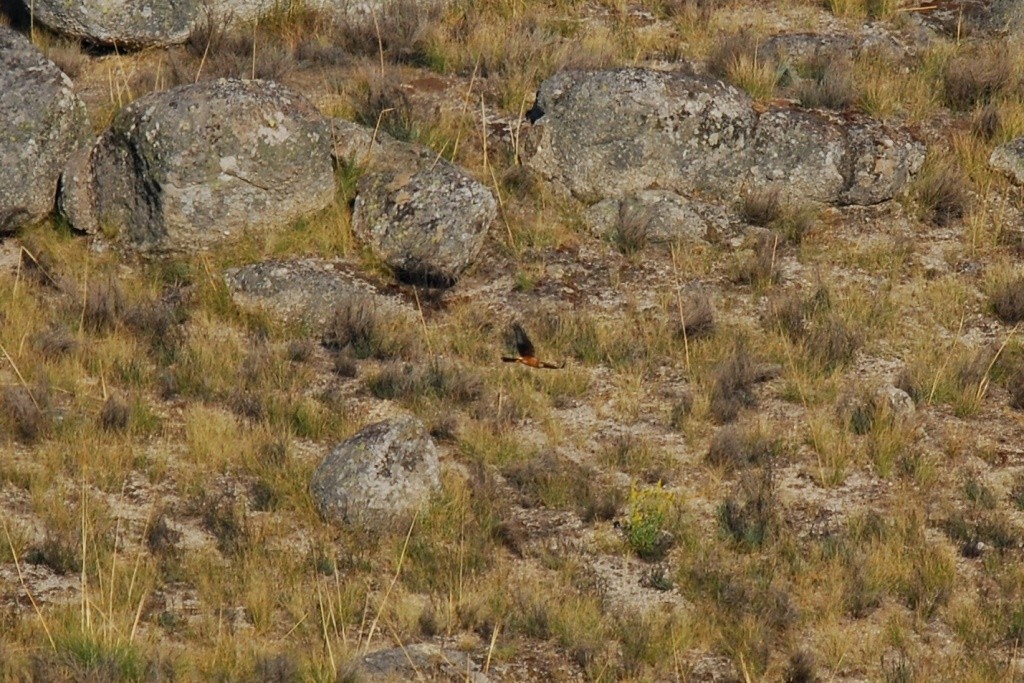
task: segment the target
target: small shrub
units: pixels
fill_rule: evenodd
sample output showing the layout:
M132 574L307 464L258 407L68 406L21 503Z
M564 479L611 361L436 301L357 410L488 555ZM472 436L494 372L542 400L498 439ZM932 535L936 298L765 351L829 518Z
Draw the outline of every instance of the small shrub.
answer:
M758 54L758 39L745 30L734 34L727 35L720 39L712 50L706 62L707 71L716 77L727 80L756 98L770 98L779 80L779 71L777 65L765 59Z
M253 422L260 422L266 419L268 415L267 397L256 391L245 389L235 389L229 398L228 403L232 412Z
M760 547L775 530L778 514L777 510L776 487L771 466L767 466L758 471L745 474L741 479L739 494L726 499L719 509L719 520L722 526L734 540L749 548Z
M771 464L782 452L783 446L780 440L771 437L755 426L743 428L735 425L726 425L718 430L713 437L705 459L710 465L728 470L742 469L751 466L762 466Z
M1018 368L1009 374L1004 381L1004 385L1010 395L1010 406L1017 410L1024 410L1024 368Z
M1006 90L1013 84L1014 74L1010 53L1004 48L994 47L969 51L952 58L947 62L943 76L946 103L953 109L968 110L978 104L990 102L994 97Z
M849 362L863 342L863 334L831 311L831 296L826 288L820 287L812 294L805 297L796 292L785 293L769 301L766 314L762 322L767 328L780 330L791 342L801 345L807 359L823 370L831 370Z
M181 537L181 533L173 528L168 524L167 517L164 511L160 510L155 516L153 521L149 526L146 532L146 544L151 553L155 555L161 555L169 552L173 552L177 543Z
M989 305L993 313L1003 322L1007 324L1016 324L1024 321L1024 277L1005 282L995 287L989 298Z
M664 529L676 505L674 495L664 489L658 484L652 487L642 488L632 487L629 498L627 518L623 525L629 545L638 556L646 560L657 560L662 558L671 547L673 540L671 535Z
M192 511L198 515L204 529L215 538L218 549L225 555L239 556L251 545L252 534L244 507L235 501L231 495L223 494L210 494L204 491L192 503Z
M946 226L963 217L969 208L971 202L968 182L961 170L949 163L932 161L920 173L915 184L915 193L922 212L922 218L940 226Z
M923 548L915 559L911 573L902 587L902 592L910 609L917 611L926 618L931 618L939 607L946 604L952 593L956 577L956 567L953 558L940 547L930 545Z
M104 430L116 432L124 432L128 429L132 412L128 403L123 399L116 395L111 395L104 403L99 416L99 421L100 425Z
M412 0L397 0L379 5L377 12L349 12L345 19L339 21L332 40L348 53L377 58L381 53L387 61L424 66L430 61L432 41L444 14L443 3Z
M626 433L615 437L600 455L601 462L613 466L620 470L640 478L645 482L651 484L670 481L672 474L672 464L668 457L662 452L652 447L648 442Z
M731 354L718 364L714 371L710 395L710 413L717 422L726 423L735 420L741 409L753 405L755 401L752 389L753 384L758 377L754 364L745 344L741 342L735 348Z
M714 309L709 296L704 291L697 291L686 297L681 306L680 317L676 331L678 337L684 337L688 340L704 339L713 335L715 327Z
M402 86L399 76L395 73L388 72L383 76L375 72L364 84L353 104L355 121L374 130L378 129L401 141L411 141L416 138L417 126L411 101Z
M86 328L96 332L107 332L113 329L122 319L126 310L126 299L122 289L115 276L109 275L98 280L94 280L89 283L82 312L82 320Z
M795 95L803 107L844 110L850 107L856 100L858 95L855 81L852 75L854 66L849 59L832 56L818 56L809 61L802 70L806 72L805 77L800 81L795 90Z
M1003 118L998 106L990 103L975 113L972 119L972 132L978 137L989 143L1004 134L1004 130Z
M538 192L538 178L536 172L524 164L516 163L511 166L502 173L500 180L502 187L517 198L521 200L536 196Z
M290 362L299 363L304 363L310 360L314 351L314 343L308 339L290 340L286 350L286 356Z
M147 342L150 348L158 357L159 362L170 363L184 344L186 338L184 324L188 319L187 297L179 287L173 286L160 299L153 301L142 301L128 308L124 317L125 324L136 335Z
M299 663L294 655L286 653L282 653L271 656L258 655L254 665L253 680L263 683L290 683L294 681L301 680Z
M38 388L32 392L23 387L6 387L0 395L0 421L22 440L29 443L34 442L46 435L52 427L48 406L49 396L45 389Z
M709 25L711 19L715 12L729 4L732 0L661 0L654 4L653 11L664 18L683 18L702 25Z
M781 239L780 235L771 231L766 231L758 236L753 245L752 251L736 263L732 279L736 284L751 285L758 287L762 287L776 283L780 275L777 265L778 251Z
M349 351L358 359L372 358L387 359L410 354L415 348L418 340L414 337L407 320L395 314L383 311L368 298L352 298L338 304L334 310L322 337L323 345L334 351Z
M365 381L373 394L379 398L411 401L421 397L428 397L447 400L457 404L469 404L483 397L483 384L479 376L473 372L451 363L435 359L425 364L391 363L384 366Z
M807 333L804 341L804 345L809 357L825 370L831 370L849 362L863 342L862 334L837 316L829 315L818 320Z
M625 256L631 256L647 247L650 241L649 228L651 219L650 210L646 207L636 205L624 200L620 205L619 214L612 235L612 241L617 250Z
M749 224L762 227L770 227L783 216L783 207L779 191L775 188L747 193L741 200L739 210L742 220Z
M789 339L795 342L805 337L807 332L806 326L808 313L806 301L797 291L790 291L769 299L766 314L762 323L766 328L780 331Z
M692 393L688 390L682 390L672 403L669 416L669 423L671 427L678 430L682 429L684 421L692 412L693 408L694 400Z
M818 683L820 679L817 674L817 664L814 655L808 651L802 649L793 653L790 658L789 663L783 678L783 683Z
M1024 511L1024 473L1018 473L1015 478L1010 493L1010 500L1018 510Z
M343 378L353 378L357 376L358 372L358 367L354 358L348 352L341 351L333 355L332 368L333 373Z
M596 472L550 451L544 451L539 456L508 466L501 471L506 479L521 495L521 504L527 507L537 507L542 506L557 509L574 509L581 512L593 507L599 496L599 487Z
M22 270L29 278L39 284L60 290L65 287L59 272L57 260L49 246L41 240L31 235L27 235L22 240L22 248L20 254L20 262Z
M71 527L63 531L48 530L42 543L31 548L26 555L26 561L31 564L48 566L54 573L60 575L72 574L81 571L81 545L80 531L78 527Z
M78 342L70 332L64 326L52 326L32 337L33 344L45 358L52 360L66 356L74 352L78 347Z

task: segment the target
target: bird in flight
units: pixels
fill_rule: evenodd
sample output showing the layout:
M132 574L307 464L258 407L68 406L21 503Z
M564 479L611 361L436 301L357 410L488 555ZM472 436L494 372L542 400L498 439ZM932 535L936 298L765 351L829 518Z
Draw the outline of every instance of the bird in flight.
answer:
M512 327L515 337L515 345L518 356L502 356L502 362L517 362L534 368L551 369L562 369L565 365L564 360L561 364L557 364L541 361L536 357L534 345L527 335L522 326L518 323L513 323Z

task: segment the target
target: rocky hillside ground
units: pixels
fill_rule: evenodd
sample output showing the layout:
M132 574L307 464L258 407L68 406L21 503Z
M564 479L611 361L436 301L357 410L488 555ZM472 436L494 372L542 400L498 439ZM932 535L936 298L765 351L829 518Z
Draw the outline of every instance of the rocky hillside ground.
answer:
M370 5L185 3L121 25L106 14L35 0L32 13L11 0L0 8L0 181L0 673L2 680L981 681L1024 680L1024 347L1018 327L1024 316L1024 7L1015 0L912 3L895 0L528 0ZM508 361L529 348L553 370ZM533 344L512 335L519 322Z

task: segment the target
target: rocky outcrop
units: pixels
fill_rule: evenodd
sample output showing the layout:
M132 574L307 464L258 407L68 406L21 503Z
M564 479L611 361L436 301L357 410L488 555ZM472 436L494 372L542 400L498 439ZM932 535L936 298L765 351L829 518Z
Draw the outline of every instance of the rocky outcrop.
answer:
M543 131L531 163L540 173L565 185L576 196L589 202L656 187L674 190L734 184L739 173L747 168L756 117L750 98L740 90L715 79L689 74L634 68L599 71L568 71L557 74L541 84L534 110Z
M820 116L810 112L776 109L767 112L760 116L753 142L752 164L746 174L752 186L777 188L785 198L825 202L836 201L845 186L844 168L846 152L846 141L842 130Z
M846 165L844 171L845 185L838 197L838 204L855 205L871 205L880 203L899 195L905 190L924 162L925 146L914 139L906 129L895 127L865 116L847 115L843 128L846 135Z
M589 203L649 189L669 190L681 194L702 193L730 196L742 188L772 187L790 199L838 204L874 204L891 198L901 192L923 162L924 147L907 133L866 118L843 119L815 111L773 108L759 115L747 95L722 82L688 73L631 68L605 71L559 73L541 85L534 110L541 131L531 165L547 177L564 184L575 196Z
M324 207L335 198L328 123L307 99L273 82L222 79L183 87L143 97L123 109L84 159L78 158L69 165L61 207L76 229L116 234L123 243L139 249L172 249L204 247L251 232L273 230Z
M436 153L424 147L396 141L388 136L350 122L334 121L332 130L335 157L345 163L356 163L367 169L358 182L353 210L353 233L404 281L432 286L451 286L475 260L483 247L487 230L497 215L497 203L491 190L476 180L464 169L443 159Z
M394 270L400 280L434 286L448 286L455 283L464 270L474 261L481 251L486 233L497 213L497 203L491 191L461 168L429 153L425 154L410 150L361 178L358 184L352 222L354 234L369 245L376 255Z
M121 48L135 48L172 45L187 40L204 4L198 0L80 0L74 2L63 0L32 0L31 7L35 20L55 32L96 44L117 46ZM28 6L29 0L23 0Z
M995 169L1005 173L1018 185L1024 185L1024 137L1018 137L994 149L989 159L989 164Z
M54 32L93 44L128 49L169 46L185 42L195 29L209 22L218 28L252 22L272 12L290 8L294 3L278 0L75 0L0 0L0 12L6 3L16 4L15 10L26 17L32 14L37 22ZM359 16L368 15L373 8L379 13L385 10L394 0L372 0L356 3L338 0L306 0L301 6ZM416 5L428 4L421 1Z
M0 25L0 233L13 231L26 224L43 219L53 208L60 175L69 158L76 150L87 146L91 133L85 106L73 93L71 80L21 35Z
M305 323L320 329L330 318L339 302L354 300L371 300L374 308L394 311L405 310L409 307L399 300L380 293L374 286L355 275L358 266L319 259L308 258L289 261L266 261L228 270L225 274L225 280L236 303L245 308L256 308L272 313L276 318L290 322ZM413 311L409 308L410 320Z
M414 417L406 416L369 425L335 448L316 469L311 479L311 491L316 504L326 518L374 529L388 528L398 521L404 521L422 505L440 486L438 450L422 423Z

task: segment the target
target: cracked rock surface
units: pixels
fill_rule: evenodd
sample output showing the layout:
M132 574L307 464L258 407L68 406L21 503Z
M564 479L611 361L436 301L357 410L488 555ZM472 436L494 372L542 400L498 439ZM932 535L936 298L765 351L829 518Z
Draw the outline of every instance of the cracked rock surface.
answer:
M10 29L0 26L0 160L0 233L11 232L26 224L40 220L48 214L53 207L59 176L69 157L77 150L86 146L90 133L86 107L73 91L71 80L24 37Z

